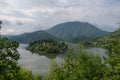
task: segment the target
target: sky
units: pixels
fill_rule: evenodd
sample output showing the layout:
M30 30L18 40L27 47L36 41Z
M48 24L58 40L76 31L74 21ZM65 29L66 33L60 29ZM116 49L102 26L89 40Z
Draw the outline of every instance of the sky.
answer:
M74 21L88 22L94 25L103 30L112 31L116 30L119 26L115 24L120 21L120 0L0 0L0 20L4 21L3 22L2 27L2 34L14 34L14 35L23 33L28 32L39 30L45 30L50 28L57 24Z

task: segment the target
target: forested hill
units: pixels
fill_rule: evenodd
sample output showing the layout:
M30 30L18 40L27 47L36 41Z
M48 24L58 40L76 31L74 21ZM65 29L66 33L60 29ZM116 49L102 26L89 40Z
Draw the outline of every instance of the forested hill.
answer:
M97 38L99 39L110 40L116 39L120 39L120 28L110 34L102 37L101 38Z
M110 40L116 39L120 39L120 28L110 34L102 37L103 38L99 38L99 39Z
M80 41L78 40L87 39L92 37L96 37L104 35L109 33L110 32L103 31L99 29L95 26L91 24L86 22L81 22L75 21L73 22L69 22L63 23L56 25L55 26L48 30L46 31L49 33L63 40L77 42L74 40Z
M57 40L58 42L59 39L44 31L40 30L38 31L37 31L29 33L25 33L20 35L14 36L10 36L9 39L11 40L15 40L21 43L29 43L35 41L44 39L48 39Z
M115 31L110 34L100 37L91 39L85 41L85 45L90 46L88 45L93 46L100 46L109 45L110 44L112 40L120 40L120 27L119 29Z
M109 37L114 38L120 38L120 28L114 32L113 33L109 35Z
M103 31L99 29L95 26L89 23L74 21L75 22L70 22L62 23L52 27L51 29L47 30L41 30L29 33L25 33L20 35L14 36L10 36L9 39L11 40L15 40L21 43L28 43L39 40L44 39L50 39L60 41L58 40L62 41L60 40L64 41L77 42L79 42L81 40L85 40L85 39L97 37L105 35L109 33L110 32Z

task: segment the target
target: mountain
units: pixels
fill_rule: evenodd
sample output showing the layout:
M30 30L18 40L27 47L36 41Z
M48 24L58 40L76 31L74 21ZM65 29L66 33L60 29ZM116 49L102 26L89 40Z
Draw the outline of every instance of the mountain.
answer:
M99 29L95 26L89 23L85 22L73 21L75 22L68 22L56 25L50 29L46 31L49 33L55 36L56 37L57 37L63 40L68 41L78 42L79 40L88 39L89 38L101 36L109 33L110 32L103 31Z
M15 36L11 36L7 37L11 40L14 40L19 42L22 43L29 43L37 40L46 39L59 40L59 39L44 31L40 30L41 31L37 31L29 33L25 33L20 35Z
M75 21L73 22L68 22L59 24L54 26L51 29L47 30L42 31L44 30L35 31L30 33L25 33L20 35L14 36L9 36L8 38L11 40L15 40L21 43L28 43L38 40L45 39L60 40L75 42L79 42L81 40L85 39L92 38L104 35L109 33L110 32L103 31L99 29L93 25L89 23Z

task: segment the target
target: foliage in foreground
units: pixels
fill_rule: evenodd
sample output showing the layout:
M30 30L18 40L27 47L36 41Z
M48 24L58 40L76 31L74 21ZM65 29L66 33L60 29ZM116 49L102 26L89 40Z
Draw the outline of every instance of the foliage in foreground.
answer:
M101 76L101 69L103 65L102 64L101 58L98 56L88 55L87 53L83 52L79 54L76 57L70 50L70 53L69 51L65 60L64 64L61 65L55 64L52 65L51 70L49 76L45 79L48 80L96 80L100 78Z
M51 68L50 71L49 75L46 78L45 76L45 80L120 80L120 40L115 40L111 41L111 44L107 44L106 49L108 50L107 55L108 53L108 58L106 58L103 62L102 60L99 56L91 55L88 54L84 52L80 49L79 53L76 55L73 54L72 50L71 50L66 54L67 56L65 59L63 64L61 64L53 63ZM18 60L20 55L18 54L17 49L17 47L20 45L16 42L8 42L8 40L7 38L4 38L0 39L0 80L38 80L42 77L40 76L34 76L31 74L33 73L22 68L18 65L17 60Z
M46 80L120 80L120 41L118 40L113 40L115 41L111 41L111 44L106 46L106 50L107 49L109 54L107 58L103 61L102 60L100 57L96 56L90 55L80 50L79 54L78 55L74 55L73 52L69 51L67 54L67 56L64 61L64 63L60 65L56 63L53 63L51 69L50 68L50 73L46 78Z
M22 68L18 65L17 60L18 60L20 56L17 50L17 49L19 45L20 44L15 41L9 42L7 38L5 37L4 37L0 39L0 80L39 80L40 78L40 76L38 76L34 77L31 72L26 70Z
M120 40L118 39L114 40L112 40L111 43L106 46L106 49L109 51L107 53L109 57L108 58L107 60L106 58L105 64L108 64L105 66L107 66L104 70L104 77L105 79L103 80L120 80Z

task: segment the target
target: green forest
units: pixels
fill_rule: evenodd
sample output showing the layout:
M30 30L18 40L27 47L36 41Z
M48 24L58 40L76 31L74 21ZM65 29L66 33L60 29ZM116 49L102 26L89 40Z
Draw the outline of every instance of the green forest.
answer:
M120 80L120 0L0 0L0 80Z
M33 77L32 72L25 69L20 66L17 61L20 57L20 55L17 50L17 49L19 45L19 43L15 41L9 42L8 39L9 38L3 37L1 38L0 39L0 80L38 80L42 77L40 75L34 76Z
M41 54L41 52L45 54L50 53L62 53L66 52L68 47L66 46L68 45L63 42L60 42L52 40L46 40L48 39L44 40L46 39L43 40L42 38L42 40L31 42L27 48L25 49L32 51L30 52Z
M51 64L50 70L48 75L46 76L42 76L41 74L35 75L30 71L29 71L18 64L18 62L17 62L20 57L20 55L17 49L19 47L19 43L15 41L8 41L10 40L6 37L1 37L0 35L0 80L120 80L120 42L118 35L117 36L118 38L110 38L108 43L107 40L104 40L98 41L100 42L102 46L103 41L107 41L105 42L108 44L104 44L104 47L106 50L107 57L99 57L98 55L94 55L86 53L82 48L83 48L84 43L81 43L79 46L79 52L75 55L73 51L73 49L68 49L66 53L66 56L63 63L61 64L59 64L54 61ZM62 52L67 49L67 45L64 42L60 43L49 40L42 40L44 41L39 41L30 43L28 49L34 52L37 52L42 50L48 53L51 52L60 52L62 49ZM115 32L112 35L116 34L120 31L119 30ZM107 39L106 36L105 39ZM102 39L105 37L101 38ZM0 23L1 25L1 21ZM100 40L99 38L98 40ZM49 48L46 48L47 47Z
M43 78L46 80L119 80L120 78L120 41L116 40L112 40L110 44L106 46L108 57L103 60L98 56L92 55L90 55L80 49L78 54L76 55L74 55L72 50L70 50L67 52L67 56L64 60L64 63L60 65L55 62L52 63L49 74L49 75ZM33 76L31 71L28 71L20 66L19 65L17 62L17 59L18 61L20 55L19 54L17 50L19 43L15 41L9 42L7 38L6 37L2 37L0 41L0 80L40 80L40 77L42 80L42 76L38 75L37 76ZM82 45L79 46L82 48Z

